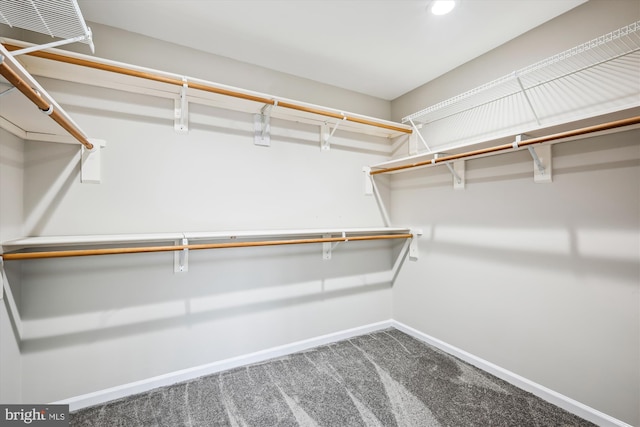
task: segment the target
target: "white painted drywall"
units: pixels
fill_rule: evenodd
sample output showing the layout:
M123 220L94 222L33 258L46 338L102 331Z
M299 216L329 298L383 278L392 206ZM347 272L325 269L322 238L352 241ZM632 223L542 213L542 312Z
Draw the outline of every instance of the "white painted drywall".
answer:
M22 236L23 181L23 165L24 161L23 146L23 141L0 128L0 241L8 240ZM21 401L21 362L19 346L19 340L16 336L9 313L7 300L3 299L0 303L0 402L7 403L17 403ZM19 296L20 288L13 280L11 285L17 299ZM11 279L19 280L19 274L17 277L9 273ZM12 268L7 264L7 271Z
M22 395L24 401L54 401L272 347L389 319L391 315L391 291L388 275L380 274L391 269L395 244L370 242L340 244L329 261L323 261L320 245L191 252L188 273L174 274L172 253L22 262L21 311L25 332L22 349L23 372ZM254 146L252 115L194 105L190 109L190 132L185 135L174 133L172 101L44 79L39 81L89 135L108 141L102 152L102 183L80 184L79 146L26 141L24 151L24 234L29 235L54 235L384 226L375 198L364 194L362 167L386 159L387 140L336 131L334 142L351 145L349 149L334 144L330 151L320 151L319 127L273 119L271 126L271 147Z
M467 188L463 191L453 191L451 173L443 166L393 175L391 182L392 222L424 229L419 263L406 264L393 290L395 319L610 415L636 426L640 422L640 164L639 130L553 146L553 184L534 184L532 159L526 151L466 162ZM640 8L636 0L592 0L392 102L392 117L397 119L551 55L640 19Z
M443 166L394 175L391 186L392 221L423 229L419 263L406 263L393 289L393 315L395 319L610 415L634 425L639 424L638 403L640 399L640 131L636 130L553 146L553 184L533 183L533 163L527 151L468 161L466 165L466 190L453 191L451 173Z

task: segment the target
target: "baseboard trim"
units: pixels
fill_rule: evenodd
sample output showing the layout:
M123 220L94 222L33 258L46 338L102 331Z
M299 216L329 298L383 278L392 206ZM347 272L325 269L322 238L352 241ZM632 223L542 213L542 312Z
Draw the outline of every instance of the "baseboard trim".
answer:
M391 326L417 339L433 346L468 363L539 397L561 408L601 427L633 427L624 422L541 385L454 346L392 319Z
M156 388L162 387L231 369L251 364L262 362L320 346L389 328L392 326L392 320L388 320L296 342L256 352L166 374L78 396L58 401L52 404L68 404L71 412L129 396L149 391Z
M379 322L304 340L232 358L170 373L54 402L54 404L69 404L70 411L74 411L181 382L251 364L262 362L320 346L393 327L417 339L435 347L539 397L551 403L602 427L633 427L626 423L543 386L463 350L390 318L390 320Z

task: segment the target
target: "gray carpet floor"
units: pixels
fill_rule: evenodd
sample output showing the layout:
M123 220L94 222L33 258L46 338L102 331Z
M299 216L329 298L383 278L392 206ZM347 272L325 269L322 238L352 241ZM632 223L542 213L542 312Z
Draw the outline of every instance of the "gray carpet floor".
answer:
M591 426L594 425L466 363L425 344L395 329L388 329L262 363L227 371L81 410L71 414L71 426L115 427L120 426L328 426L332 427L363 426Z

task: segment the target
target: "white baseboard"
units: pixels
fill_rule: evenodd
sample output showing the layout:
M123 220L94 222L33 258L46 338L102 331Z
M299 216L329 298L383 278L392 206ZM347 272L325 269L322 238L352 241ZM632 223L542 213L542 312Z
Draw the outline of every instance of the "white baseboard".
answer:
M392 320L391 326L417 339L433 346L478 368L512 384L521 389L531 393L540 398L601 427L633 427L628 424L568 397L527 379L521 376L438 339L421 332L402 323Z
M73 411L148 391L154 389L251 364L262 362L320 346L393 327L413 337L477 367L574 414L603 427L631 427L630 425L505 369L465 351L419 331L393 319L329 334L228 359L170 373L55 402L53 404L68 404Z
M55 402L52 404L68 404L71 412L77 410L148 391L158 388L227 370L251 364L262 362L327 344L382 330L392 326L392 321L388 320L333 333L268 349L261 351L170 373L94 392Z

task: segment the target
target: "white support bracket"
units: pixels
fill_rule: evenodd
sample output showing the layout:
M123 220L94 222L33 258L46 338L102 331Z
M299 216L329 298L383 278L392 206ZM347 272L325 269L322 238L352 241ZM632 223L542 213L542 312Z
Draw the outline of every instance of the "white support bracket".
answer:
M552 183L551 145L536 145L535 147L530 145L527 148L533 160L534 178L534 182L539 183ZM514 149L518 149L520 142L526 139L527 136L523 134L518 134L512 144Z
M87 28L88 34L67 39L55 41L47 44L32 46L10 52L13 57L41 50L57 47L68 44L87 41L90 47L92 53L96 53L92 39L92 33L90 29L91 28Z
M322 244L323 260L330 260L332 257L332 243L330 242L325 242ZM324 233L323 238L329 238L332 236L329 234L325 234Z
M450 171L453 177L453 185L454 189L459 190L465 188L465 160L458 160L453 162L447 162L446 165Z
M276 99L273 104L266 104L261 108L260 113L254 115L254 145L270 147L270 122L272 109L277 106L278 102Z
M539 145L535 147L531 146L527 147L533 159L534 167L534 182L539 183L552 183L551 151L551 145Z
M409 248L409 257L411 261L417 261L419 258L418 237L422 235L423 234L421 229L412 229L411 231L412 237L411 242Z
M320 126L320 142L322 151L330 151L330 140L334 135L336 131L342 122L348 118L342 113L342 119L337 120L332 130L330 130L329 122L326 122Z
M364 175L364 187L363 185L365 195L373 195L374 190L373 189L373 185L372 176L370 175L371 169L371 168L366 166L362 168Z
M525 89L517 72L514 72L514 75L521 90L521 92L525 98L526 101L539 127L541 123L533 105Z
M106 146L105 140L88 139L93 144L94 148L90 150L83 146L81 148L81 183L98 184L101 182L101 149Z
M419 130L419 127L415 125L415 124L410 118L409 121L414 131L411 135L417 135L420 140L426 148L428 153L432 152L426 141L422 135ZM418 150L417 149L417 142L415 142L416 148L415 146L416 152L411 154L416 154ZM411 146L411 137L410 139L410 148ZM420 125L420 128L422 128L422 125Z
M179 133L188 133L188 104L187 95L188 83L186 77L182 77L183 84L181 88L180 97L174 100L174 130Z
M179 273L188 272L188 261L189 249L185 248L179 251L174 251L174 273ZM183 238L183 239L176 241L176 245L179 246L181 245L184 246L188 245L189 243L187 238Z

